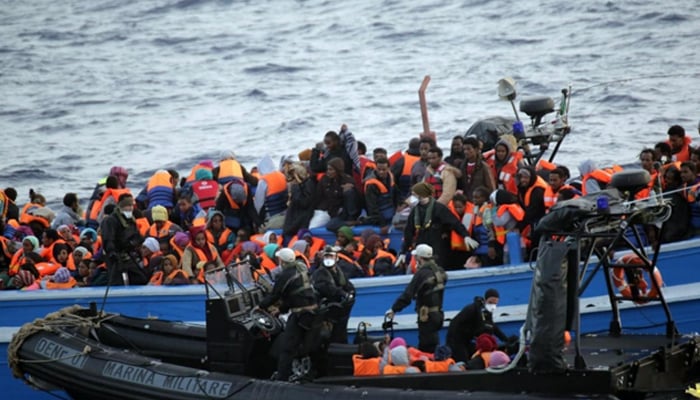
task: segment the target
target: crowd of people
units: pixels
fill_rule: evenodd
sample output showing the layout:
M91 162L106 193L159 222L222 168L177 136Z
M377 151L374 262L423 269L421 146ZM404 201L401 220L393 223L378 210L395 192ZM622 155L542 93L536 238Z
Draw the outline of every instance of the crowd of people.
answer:
M128 186L128 169L116 165L97 184L84 210L76 193L65 193L61 210L50 210L43 195L30 190L30 201L19 208L16 189L9 187L0 192L0 289L65 289L82 286L125 285L177 285L202 283L223 266L236 265L242 282L264 275L274 277L274 286L260 307L280 306L291 313L278 373L288 378L293 350L309 337L308 313L317 309L320 299L347 305L336 318L332 341L347 342L346 327L354 296L353 278L411 273L414 278L385 315L390 318L415 300L419 331L418 351L435 355L440 347L438 333L443 324L442 297L447 278L445 270L502 265L509 233L517 232L523 253L528 254L538 245L535 225L555 203L604 190L620 167L599 168L591 159L579 164L580 180L573 180L568 168L541 159L535 166L526 163L525 150L512 135L505 135L489 150L476 137L454 137L447 157L430 134L411 139L406 150L389 154L386 149L376 147L368 157L366 147L343 125L339 132L331 131L312 149L282 159L278 167L268 158L248 172L231 151L223 151L216 164L209 159L196 164L186 177L173 170L157 170L138 193ZM668 139L640 152L639 164L651 176L648 186L634 195L638 200L661 195L673 201L673 213L665 230L649 227L643 230L649 243L681 240L700 232L700 153L682 127L675 124L668 129ZM475 315L487 315L499 296L487 292L475 310L463 310L448 333L448 341L457 360L468 363L476 352L494 351L491 345L478 350L475 331L457 326ZM389 247L385 236L394 229L404 232L400 248ZM327 243L311 231L321 227L336 234L335 243ZM369 226L356 237L353 226Z
M61 210L47 208L44 196L30 189L30 201L19 208L16 189L7 188L0 192L1 222L0 280L3 288L59 288L110 284L184 284L202 282L207 268L221 266L249 257L262 273L277 267L276 251L287 246L312 269L321 263L319 252L327 243L311 234L311 229L323 227L336 234L340 252L341 268L348 279L415 272L415 261L406 259L412 249L422 243L432 246L436 262L448 270L503 264L507 233L518 232L526 256L538 242L533 226L558 201L601 191L620 167L600 168L590 159L579 164L580 180L573 181L568 168L541 160L535 165L526 164L523 150L513 136L505 135L489 150L476 137L454 137L447 157L429 134L409 140L407 149L389 155L386 149L376 147L368 157L366 147L343 125L338 133L330 130L314 148L284 158L277 167L269 158L248 172L231 151L223 151L216 164L208 159L195 165L186 177L173 170L156 170L142 190L131 192L126 168L115 166L96 186L84 210L76 193L65 193ZM638 199L662 193L674 201L674 212L662 238L647 230L648 240L665 242L686 239L700 230L700 206L698 200L700 149L692 148L690 136L676 124L668 129L668 140L640 151L639 165L652 176L648 188L636 194ZM389 231L404 231L401 248L390 248L383 239ZM373 226L358 236L353 235L352 226Z

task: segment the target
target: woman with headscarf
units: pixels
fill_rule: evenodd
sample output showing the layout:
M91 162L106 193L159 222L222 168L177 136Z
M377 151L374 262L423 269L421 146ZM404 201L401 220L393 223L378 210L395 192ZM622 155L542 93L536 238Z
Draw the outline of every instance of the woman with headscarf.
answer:
M191 239L190 244L184 249L181 264L183 270L192 280L197 277L199 272L197 266L199 262L216 262L218 267L223 267L224 265L215 247L206 241L205 226L194 226L189 230Z
M10 262L9 272L9 276L15 275L19 270L21 265L27 262L27 254L32 253L38 254L40 248L38 237L31 235L25 237L22 241L22 247L15 252Z

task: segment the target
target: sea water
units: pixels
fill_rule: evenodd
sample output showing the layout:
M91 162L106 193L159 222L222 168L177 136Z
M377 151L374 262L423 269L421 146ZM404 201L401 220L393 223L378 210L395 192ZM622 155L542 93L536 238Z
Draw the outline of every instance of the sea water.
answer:
M681 123L697 142L699 73L700 2L683 0L651 1L521 1L499 0L435 1L343 1L106 0L84 1L2 0L0 8L0 187L14 186L19 192L18 204L26 202L29 187L41 192L55 205L70 190L87 199L96 181L117 164L130 170L129 186L138 190L157 168L174 168L184 175L201 159L216 159L222 150L232 150L249 169L266 153L276 159L312 146L344 123L371 149L380 146L392 151L401 149L422 130L417 90L425 75L432 76L427 91L430 125L447 154L452 136L462 134L478 119L493 115L512 116L511 106L497 97L497 80L508 75L517 80L519 97L546 95L558 100L561 88L573 85L570 118L572 129L555 160L574 170L582 159L593 158L603 165L634 160L642 148L666 139L668 126Z

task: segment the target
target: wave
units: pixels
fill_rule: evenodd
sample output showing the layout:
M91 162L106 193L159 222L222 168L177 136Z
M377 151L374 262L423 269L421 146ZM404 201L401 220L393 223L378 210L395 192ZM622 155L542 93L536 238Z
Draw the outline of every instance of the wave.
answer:
M243 70L244 73L253 74L275 74L296 73L307 69L303 67L287 66L271 63L266 63L268 64L251 67L245 68Z

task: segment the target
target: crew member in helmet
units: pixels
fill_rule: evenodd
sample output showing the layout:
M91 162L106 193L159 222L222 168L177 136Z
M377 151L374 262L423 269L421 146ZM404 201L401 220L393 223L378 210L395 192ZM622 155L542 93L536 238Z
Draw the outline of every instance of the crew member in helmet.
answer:
M416 302L415 309L418 314L418 349L424 352L433 353L439 342L439 331L443 325L444 315L442 308L444 293L444 288L447 281L447 276L443 268L437 265L433 258L433 248L426 244L419 244L411 254L416 257L417 271L404 291L396 300L390 309L386 311L385 316L393 320L394 314L406 308L415 298Z
M322 258L322 265L312 274L312 281L320 302L333 303L337 303L328 312L329 319L333 322L333 326L330 339L331 343L347 343L347 325L354 302L355 289L353 284L346 278L342 270L337 266L338 262L338 250L330 246L325 246Z
M282 270L276 278L272 291L259 303L259 308L266 309L279 301L281 304L279 308L281 312L290 312L281 341L282 341L281 351L278 357L277 380L288 381L292 374L292 366L294 358L307 356L310 352L312 344L318 342L320 329L317 316L318 306L306 265L301 262L297 261L293 249L283 248L276 253Z

